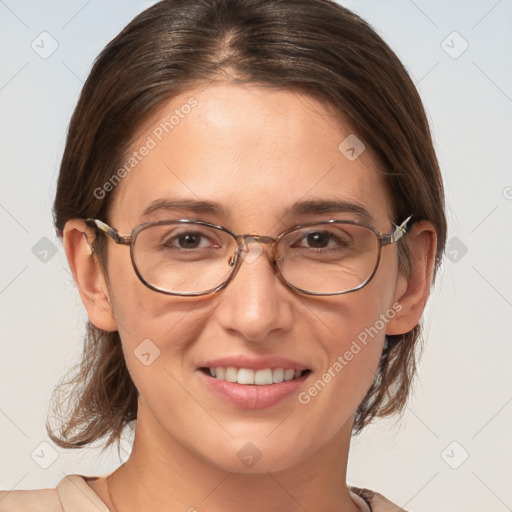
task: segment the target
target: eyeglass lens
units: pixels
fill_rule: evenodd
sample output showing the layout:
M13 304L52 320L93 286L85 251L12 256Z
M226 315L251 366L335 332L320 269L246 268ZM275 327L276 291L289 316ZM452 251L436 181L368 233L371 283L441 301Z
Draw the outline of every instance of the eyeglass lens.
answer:
M227 280L234 269L230 262L238 247L236 240L228 233L219 229L192 223L153 225L139 232L132 247L134 263L140 275L146 283L160 290L180 294L207 292L219 286ZM372 230L360 225L347 223L333 223L308 226L292 231L279 240L276 257L277 265L284 279L291 285L302 290L317 293L338 293L355 289L367 281L374 272L379 256L379 239Z

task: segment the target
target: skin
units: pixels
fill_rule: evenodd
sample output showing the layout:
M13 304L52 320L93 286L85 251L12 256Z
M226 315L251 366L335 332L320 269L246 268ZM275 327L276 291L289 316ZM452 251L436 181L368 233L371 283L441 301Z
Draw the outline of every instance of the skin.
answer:
M119 330L129 371L140 394L135 441L130 459L108 478L90 479L89 484L111 510L246 512L259 511L358 511L346 488L346 467L355 410L370 386L380 358L385 334L406 333L419 323L428 295L432 277L436 237L432 224L423 221L413 225L406 238L414 259L410 279L399 273L396 243L383 249L377 274L365 288L343 296L317 297L296 294L277 279L265 254L242 266L232 282L218 294L202 297L174 297L156 293L143 285L132 269L128 248L108 242L108 281L96 262L83 234L87 229L79 218L65 224L64 243L70 265L92 324L107 331ZM333 218L358 219L352 212L291 216L284 211L297 200L339 199L361 203L371 213L374 225L384 234L392 231L391 202L369 147L352 163L337 148L352 131L324 105L304 93L216 82L208 86L188 90L170 100L140 131L132 149L139 149L154 129L192 96L199 102L116 187L108 222L124 236L143 221L185 217L221 224L238 233L255 233L274 236L297 223ZM397 302L402 310L305 406L294 395L267 409L242 410L212 395L198 376L197 367L207 359L229 355L281 355L299 361L312 370L301 391L307 390L350 346L353 340ZM175 197L219 202L226 210L225 215L179 211L159 211L144 219L140 213L155 199ZM133 354L138 344L148 338L160 348L160 357L146 367ZM250 441L263 456L251 469L243 466L236 453Z

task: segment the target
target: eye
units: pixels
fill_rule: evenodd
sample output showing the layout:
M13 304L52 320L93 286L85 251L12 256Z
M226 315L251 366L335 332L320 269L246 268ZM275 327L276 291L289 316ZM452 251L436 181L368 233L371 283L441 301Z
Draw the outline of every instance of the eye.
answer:
M191 250L198 249L221 247L220 243L214 240L212 234L198 230L193 231L184 231L180 233L175 233L170 234L163 239L161 244L163 248L174 249Z
M208 240L202 233L198 232L187 232L174 236L170 237L163 245L167 247L177 247L183 249L194 249L202 247L208 246Z
M303 241L307 241L308 246L314 248L323 248L329 246L329 243L332 242L332 236L330 233L322 232L313 232L315 233L310 233L304 237Z
M298 233L297 241L291 245L294 249L296 247L322 250L323 249L332 249L348 247L351 243L351 237L347 233L340 229L321 230L317 229L311 231Z

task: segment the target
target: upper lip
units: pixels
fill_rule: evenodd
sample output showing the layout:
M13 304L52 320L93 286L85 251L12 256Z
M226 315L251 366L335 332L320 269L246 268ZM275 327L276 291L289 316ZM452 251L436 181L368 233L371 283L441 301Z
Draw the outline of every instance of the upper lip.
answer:
M228 356L220 358L208 360L201 364L200 368L232 367L239 368L244 368L256 370L271 368L270 369L282 368L285 369L292 369L302 371L309 369L298 362L288 358L279 356L271 356L251 357L243 355L239 355L237 356Z

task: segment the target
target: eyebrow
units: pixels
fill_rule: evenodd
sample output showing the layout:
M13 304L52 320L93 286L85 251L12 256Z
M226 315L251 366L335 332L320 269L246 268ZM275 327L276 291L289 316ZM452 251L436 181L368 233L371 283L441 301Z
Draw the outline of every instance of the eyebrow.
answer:
M351 213L363 221L368 222L372 222L373 218L369 211L360 203L343 200L335 200L314 200L300 201L293 204L292 207L285 211L285 214L298 215L322 214L327 213Z
M157 211L166 210L183 210L192 211L198 213L208 213L216 215L226 215L226 211L224 207L218 203L210 201L185 199L179 199L175 200L169 199L157 199L151 203L142 211L142 216L146 217Z
M349 213L354 215L364 222L372 222L373 218L370 213L361 203L343 200L314 200L298 201L289 208L285 209L283 213L284 216L291 215L295 216L331 213ZM182 199L157 199L148 205L142 212L142 216L146 217L155 212L164 210L174 211L178 210L189 211L197 213L207 213L219 216L227 216L228 212L220 203L202 200Z

